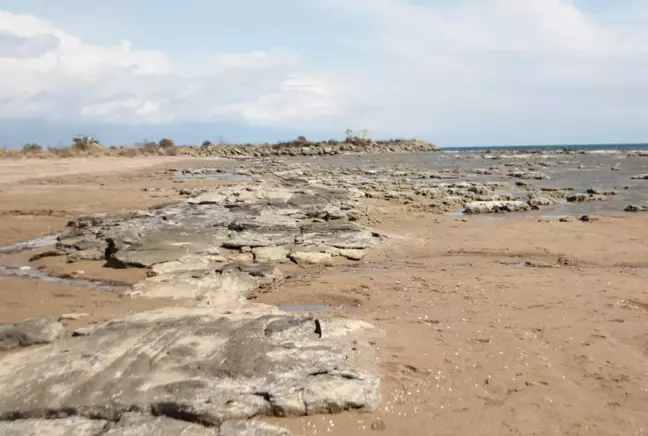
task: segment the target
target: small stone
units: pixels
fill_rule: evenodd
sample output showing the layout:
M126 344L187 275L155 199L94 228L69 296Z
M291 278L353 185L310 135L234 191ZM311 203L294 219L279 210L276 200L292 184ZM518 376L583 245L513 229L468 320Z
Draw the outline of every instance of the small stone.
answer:
M342 249L338 250L339 255L346 258L350 260L358 261L364 258L366 254L366 250L352 249Z
M53 257L60 256L64 255L64 253L60 251L56 250L49 250L44 252L36 254L30 257L29 260L31 262L39 260L48 257Z
M551 198L541 196L537 196L529 199L528 203L531 207L536 208L540 207L541 206L550 206L556 204L555 200Z
M332 259L332 255L329 253L316 251L304 250L298 250L300 249L291 251L289 256L291 260L298 264L311 264L330 263Z
M371 424L371 429L375 431L382 431L386 430L386 424L380 419L378 419Z
M525 211L531 209L528 203L521 201L475 201L465 205L463 213L468 214L493 213Z
M648 206L638 205L629 205L623 210L626 212L641 212L648 211Z
M72 321L84 318L90 316L88 313L69 313L67 314L62 314L59 318L59 322L66 321Z
M273 263L277 262L280 263L288 261L288 256L290 252L290 248L283 246L272 246L270 247L262 247L254 248L252 251L254 255L254 260L259 263Z

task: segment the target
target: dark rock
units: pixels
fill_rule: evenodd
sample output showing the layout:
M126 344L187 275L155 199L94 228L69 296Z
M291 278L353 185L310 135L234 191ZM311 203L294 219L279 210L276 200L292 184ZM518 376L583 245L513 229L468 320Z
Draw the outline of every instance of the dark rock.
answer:
M511 177L522 179L535 180L549 180L550 178L548 175L540 172L530 171L514 171L507 174Z
M578 193L567 196L567 201L570 202L580 202L578 203L597 201L602 201L607 200L607 195L587 194L582 193Z
M135 413L125 413L115 422L99 419L90 419L78 416L64 417L53 419L23 419L0 422L0 433L4 436L181 436L291 436L289 431L258 421L227 421L219 427L211 427L166 417L157 417Z
M16 324L8 324L0 325L0 350L7 350L18 347L23 347L38 344L44 344L53 342L57 339L65 332L65 328L55 318L32 318Z
M371 424L371 429L375 431L383 431L387 428L385 422L380 419L378 419Z
M29 259L30 262L36 261L44 258L51 257L57 257L66 254L62 252L57 250L47 250L47 251L33 255Z
M509 212L526 211L530 209L530 207L528 203L521 201L477 201L466 204L464 208L464 214L471 214L494 213Z

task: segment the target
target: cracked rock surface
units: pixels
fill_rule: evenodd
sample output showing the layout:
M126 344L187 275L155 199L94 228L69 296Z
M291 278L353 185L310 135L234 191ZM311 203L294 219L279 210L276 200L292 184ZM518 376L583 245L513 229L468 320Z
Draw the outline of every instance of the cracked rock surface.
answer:
M40 344L51 343L57 339L64 333L65 329L62 324L53 318L32 318L16 324L10 324L0 325L0 351L8 350L14 348Z
M315 319L309 316L293 316L282 313L272 306L249 304L230 310L171 308L148 312L75 331L75 336L47 346L5 356L0 363L0 421L28 420L24 424L3 422L4 434L20 425L35 429L40 425L37 419L71 417L81 430L76 433L66 433L68 426L64 422L49 434L93 434L94 422L78 421L82 417L120 423L128 412L167 417L211 427L219 426L229 420L248 419L257 416L298 416L354 410L370 411L376 408L380 399L375 350L371 338L379 332L366 322L338 319ZM115 430L111 435L128 435L137 433ZM229 434L259 434L255 433L237 433L228 427Z
M289 431L258 421L227 421L220 426L208 427L165 417L156 417L131 413L126 413L116 422L107 421L102 419L91 419L80 417L72 417L53 419L23 419L12 421L0 422L0 433L4 436L290 436Z
M202 269L206 263L223 261L220 248L245 251L255 250L257 262L285 262L293 251L319 251L327 253L332 257L341 255L336 249L367 249L375 244L371 233L348 221L349 215L353 215L358 198L357 193L350 190L318 186L303 181L287 183L265 183L215 189L192 197L183 202L145 211L136 212L126 216L97 216L80 218L69 223L69 231L58 239L57 249L72 261L94 253L103 253L102 257L110 266L122 268L150 268L162 274L170 271L186 269Z

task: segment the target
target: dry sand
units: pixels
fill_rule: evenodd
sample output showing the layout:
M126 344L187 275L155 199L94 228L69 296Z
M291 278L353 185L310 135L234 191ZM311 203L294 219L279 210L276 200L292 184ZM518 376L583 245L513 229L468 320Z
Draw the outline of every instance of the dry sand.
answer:
M409 213L402 207L375 202L374 227L390 236L360 264L335 267L290 279L272 293L259 296L261 302L283 305L324 303L334 307L325 313L368 320L387 332L382 348L384 400L376 414L348 414L277 420L279 424L303 435L327 434L345 436L375 433L387 435L639 435L648 432L648 329L648 216L603 216L595 223L543 221L530 217L501 219L463 218ZM176 183L147 174L75 176L69 174L57 183L0 184L0 244L22 240L59 230L70 215L145 206L179 199L172 190ZM27 317L75 312L90 314L73 325L77 326L172 303L165 301L122 299L108 293L29 279L0 278L0 321L16 321ZM13 162L11 178L30 179L32 160L20 168ZM94 263L78 266L94 276L117 273ZM50 269L66 267L53 262L39 261ZM117 281L138 279L116 276ZM43 210L55 210L54 214L37 213ZM56 175L45 168L42 174Z
M176 162L186 162L193 159L181 156L169 157L141 157L133 158L115 157L52 159L12 159L0 160L0 184L17 182L25 180L31 180L39 178L81 174L100 174L117 171L126 172L162 165L166 165Z

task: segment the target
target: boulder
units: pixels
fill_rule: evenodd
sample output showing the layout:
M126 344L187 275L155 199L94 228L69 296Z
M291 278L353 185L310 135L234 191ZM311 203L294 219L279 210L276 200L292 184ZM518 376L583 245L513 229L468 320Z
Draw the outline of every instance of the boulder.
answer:
M296 263L301 265L306 264L331 264L333 255L325 250L327 249L320 247L307 247L299 246L292 249L289 255L289 258Z
M366 250L352 249L340 249L338 250L337 251L339 256L345 257L346 258L350 260L358 261L363 259L366 255Z
M283 280L283 276L279 270L268 264L246 264L232 263L219 268L189 271L182 271L162 274L148 278L134 285L126 294L152 298L190 299L199 301L206 306L234 306L240 304L253 295L255 291L265 288Z
M324 223L307 224L302 226L300 235L296 238L296 242L302 245L322 246L323 245L343 249L365 249L373 246L375 242L371 233L352 223L345 223L328 222Z
M640 180L648 180L648 174L642 174L640 175L632 176L631 179Z
M508 174L510 177L529 180L548 180L551 178L547 174L535 171L513 171Z
M45 344L50 343L58 339L65 331L64 327L56 318L31 318L16 324L8 324L0 325L0 351L7 350L14 348L40 344Z
M276 308L254 304L235 310L170 308L142 313L104 324L77 330L74 336L50 345L4 356L0 369L0 421L52 417L75 416L116 422L127 412L137 411L215 426L234 419L248 419L255 416L295 416L342 412L346 410L373 411L380 402L380 383L376 363L375 341L379 332L368 323L343 319L317 319L310 316L294 316L281 313Z
M612 189L596 188L590 188L585 191L589 194L598 195L602 195L606 196L617 195L617 191Z
M570 202L581 202L579 203L585 202L602 201L607 200L607 195L590 194L578 193L567 196L567 201Z
M624 211L629 212L644 212L648 211L648 205L636 205L632 204L634 205L628 205L624 210Z
M528 203L521 201L478 201L466 204L464 208L464 214L471 214L494 213L509 212L526 211L530 209L530 207Z
M542 206L550 206L556 204L556 200L552 198L543 196L535 196L537 197L533 197L528 200L528 204L533 208L538 208Z
M258 247L253 249L254 259L257 263L282 263L288 261L288 256L291 249L287 246L276 246L272 247Z

